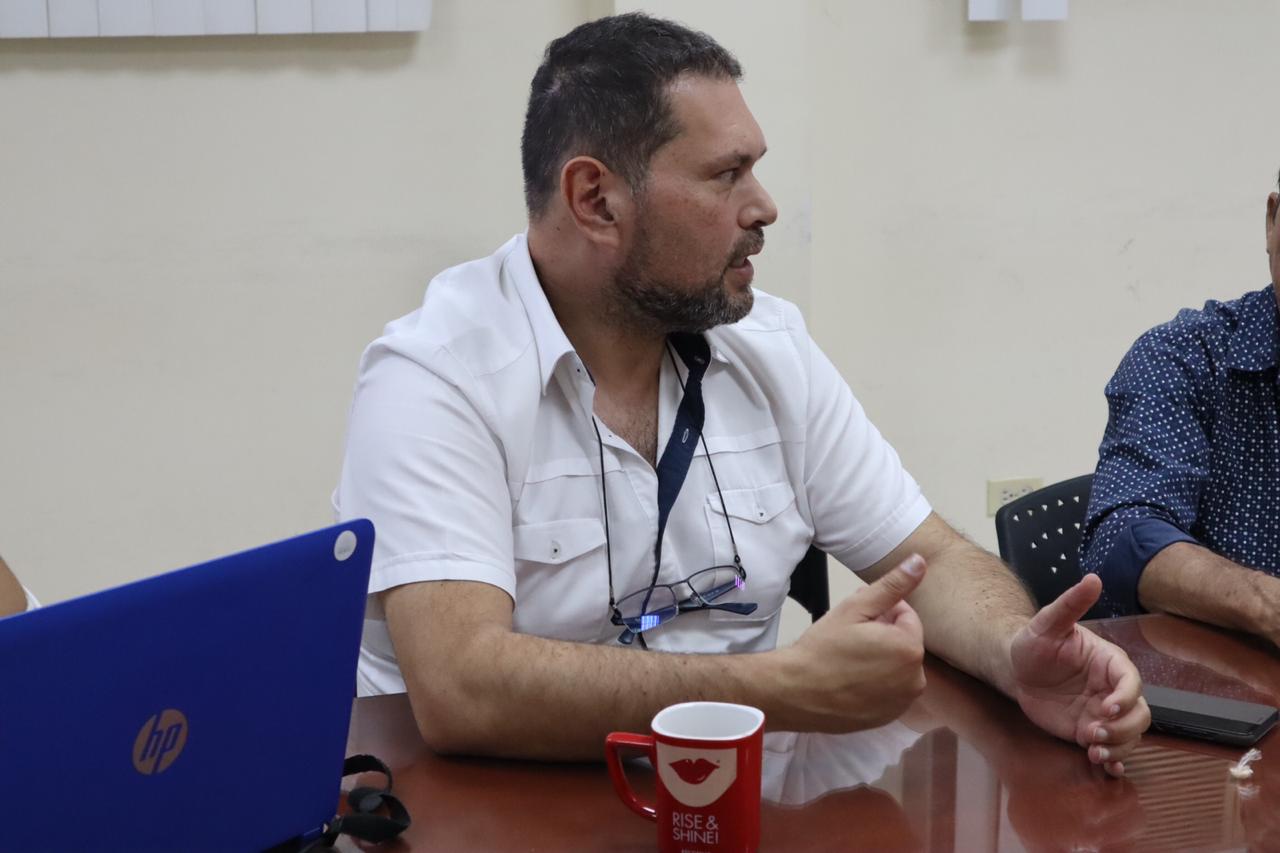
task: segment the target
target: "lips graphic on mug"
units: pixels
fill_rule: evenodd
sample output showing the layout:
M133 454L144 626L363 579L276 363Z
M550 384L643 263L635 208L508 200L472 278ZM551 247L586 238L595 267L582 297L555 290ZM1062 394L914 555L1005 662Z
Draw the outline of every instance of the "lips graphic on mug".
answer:
M692 760L686 758L671 763L671 767L684 782L694 785L701 784L706 778L720 766L703 758Z
M709 749L705 747L679 747L659 741L656 745L656 765L662 784L677 802L685 806L699 808L715 802L732 786L738 775L737 749Z

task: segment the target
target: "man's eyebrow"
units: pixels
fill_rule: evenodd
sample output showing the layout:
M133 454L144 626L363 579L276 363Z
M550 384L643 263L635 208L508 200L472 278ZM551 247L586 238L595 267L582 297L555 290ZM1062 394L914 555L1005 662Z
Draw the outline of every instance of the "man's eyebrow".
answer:
M756 162L764 156L767 151L767 146L760 150L758 154L752 154L745 150L737 150L723 156L715 161L716 167L720 169L737 168Z

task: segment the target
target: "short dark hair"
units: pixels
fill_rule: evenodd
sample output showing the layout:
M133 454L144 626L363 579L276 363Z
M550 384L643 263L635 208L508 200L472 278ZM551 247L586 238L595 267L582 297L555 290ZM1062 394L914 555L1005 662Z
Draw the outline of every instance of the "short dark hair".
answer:
M542 62L532 80L521 145L526 204L531 217L541 214L557 188L560 169L567 159L583 154L595 157L622 176L634 191L643 186L651 156L680 132L667 97L667 86L685 73L737 81L742 75L740 63L711 37L678 24L636 12L597 19L581 25L547 45Z

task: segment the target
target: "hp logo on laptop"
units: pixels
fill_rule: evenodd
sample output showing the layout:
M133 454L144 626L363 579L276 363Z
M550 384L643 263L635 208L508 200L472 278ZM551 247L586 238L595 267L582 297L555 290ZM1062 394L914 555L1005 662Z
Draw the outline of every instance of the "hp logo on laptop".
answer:
M166 709L160 713L152 716L143 725L136 738L133 750L133 765L138 772L144 775L155 775L163 772L179 757L185 745L188 734L188 724L185 715L177 709Z

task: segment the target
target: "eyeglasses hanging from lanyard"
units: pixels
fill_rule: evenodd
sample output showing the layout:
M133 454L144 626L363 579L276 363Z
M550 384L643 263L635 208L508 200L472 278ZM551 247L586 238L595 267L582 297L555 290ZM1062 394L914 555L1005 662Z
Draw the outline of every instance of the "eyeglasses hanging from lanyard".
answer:
M647 648L643 633L670 621L680 614L700 610L719 610L747 615L755 611L759 605L752 602L716 602L732 590L745 588L747 575L740 558L726 505L702 430L705 414L701 390L701 380L708 364L709 348L702 335L680 334L669 337L667 352L683 392L670 439L657 466L659 515L653 574L649 586L616 600L614 595L607 490L604 474L603 443L595 415L591 416L598 447L609 589L610 618L612 623L624 629L618 637L620 644L629 645L639 636L642 648ZM696 445L701 440L728 530L732 551L732 563L704 568L674 583L658 584L662 547L667 519L689 469ZM682 381L672 348L673 342L686 366L688 381Z

